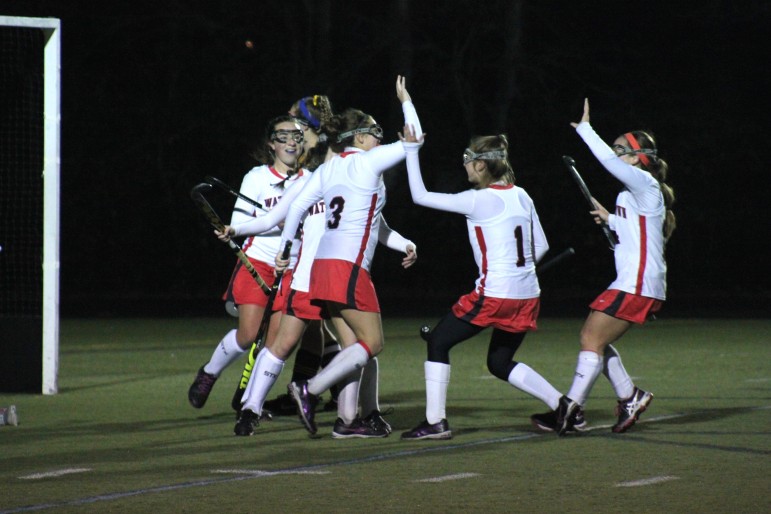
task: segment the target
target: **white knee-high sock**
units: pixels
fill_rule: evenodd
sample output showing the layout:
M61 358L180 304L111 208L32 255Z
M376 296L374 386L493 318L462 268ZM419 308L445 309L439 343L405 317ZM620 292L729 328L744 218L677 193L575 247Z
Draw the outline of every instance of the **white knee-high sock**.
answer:
M379 411L379 365L377 357L372 357L362 371L359 393L359 400L361 407L361 411L362 417L366 417L374 411Z
M333 360L314 377L308 381L308 390L311 394L318 395L330 388L330 387L355 371L364 367L370 358L369 352L362 344L356 343L346 348L337 354Z
M361 369L352 373L337 383L339 388L338 401L338 415L348 426L356 419L358 411L358 405Z
M618 399L623 400L631 397L634 391L634 383L624 367L619 354L612 345L608 345L605 349L604 356L604 367L603 372L610 382L616 394Z
M224 336L215 349L209 361L204 367L204 372L217 376L219 376L223 370L245 352L238 344L236 340L236 329L233 329Z
M520 362L515 365L508 378L508 382L515 387L539 399L545 403L553 410L557 408L560 397L563 395L538 373L527 365Z
M257 356L243 399L243 409L248 409L256 413L261 414L265 399L284 367L285 362L275 356L265 347Z
M424 365L426 388L426 419L429 424L435 424L446 418L446 402L447 394L450 378L450 365L436 362L426 361Z
M572 400L583 406L597 378L602 371L603 365L603 360L601 356L594 352L590 351L580 351L579 353L573 382L567 396Z

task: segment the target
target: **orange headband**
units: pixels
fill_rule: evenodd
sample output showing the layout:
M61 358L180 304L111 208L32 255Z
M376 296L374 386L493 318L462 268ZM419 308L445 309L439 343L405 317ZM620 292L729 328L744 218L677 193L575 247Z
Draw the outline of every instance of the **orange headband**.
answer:
M627 133L623 135L627 141L638 156L640 160L646 167L650 167L650 159L646 154L642 152L641 148L638 142L632 133Z

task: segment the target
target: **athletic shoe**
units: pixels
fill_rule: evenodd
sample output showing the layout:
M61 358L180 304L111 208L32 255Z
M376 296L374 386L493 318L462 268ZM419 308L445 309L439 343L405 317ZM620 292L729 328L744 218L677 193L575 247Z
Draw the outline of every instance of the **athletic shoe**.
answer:
M195 379L189 389L188 396L189 401L192 406L199 409L204 406L213 387L218 377L214 375L205 372L203 365L198 371Z
M383 427L378 427L357 417L350 425L346 425L341 418L337 418L332 433L333 438L383 438L388 436L389 432Z
M392 428L390 424L385 420L379 410L373 410L369 415L362 419L363 423L371 426L375 430L379 432L385 432L387 436L392 432Z
M401 434L401 440L416 440L429 439L446 440L452 438L452 432L446 419L443 419L439 422L434 424L430 424L425 420L411 430Z
M632 396L625 400L619 400L614 413L618 416L618 422L612 428L612 432L617 433L622 433L635 424L641 414L647 409L653 398L653 394L635 387Z
M542 414L535 414L530 417L531 422L536 429L542 432L553 432L557 430L557 411L550 411ZM573 431L583 432L588 425L585 419L583 408L579 408L576 413L574 422L572 426Z
M291 394L287 393L276 396L275 399L264 402L263 409L270 411L272 415L281 416L293 415L297 414L297 407Z
M287 386L297 406L297 410L300 420L311 435L317 434L317 427L314 421L315 408L319 398L308 392L308 386L306 381L300 382L292 382Z
M574 430L578 411L581 407L578 403L563 395L559 400L559 404L556 410L556 422L555 429L559 436L564 436L569 432Z
M234 428L234 434L237 436L249 436L253 435L257 426L259 426L259 415L251 410L246 409L241 411L237 422Z

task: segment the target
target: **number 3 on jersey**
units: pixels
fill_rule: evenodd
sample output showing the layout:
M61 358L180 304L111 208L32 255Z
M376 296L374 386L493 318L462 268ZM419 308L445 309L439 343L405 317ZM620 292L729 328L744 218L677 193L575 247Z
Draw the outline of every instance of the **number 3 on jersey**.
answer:
M327 223L327 227L330 229L334 229L338 228L343 210L344 210L345 200L342 196L337 196L332 199L327 207L330 212L331 217Z

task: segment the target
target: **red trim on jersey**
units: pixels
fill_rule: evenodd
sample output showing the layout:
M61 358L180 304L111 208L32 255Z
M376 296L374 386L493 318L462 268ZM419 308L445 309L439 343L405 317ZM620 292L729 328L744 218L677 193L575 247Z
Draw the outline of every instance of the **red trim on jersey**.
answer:
M372 352L370 349L367 344L362 341L357 341L357 343L363 347L366 351L370 360L373 356Z
M371 231L371 227L373 220L374 212L376 207L377 201L377 193L372 195L371 204L367 216L367 221L364 233L362 239L360 248L355 263L357 266L361 266L369 237Z
M338 155L343 158L348 156L349 155L358 153L360 152L352 151L348 151L346 152L342 152L339 154Z
M484 294L484 289L486 280L487 268L487 250L483 232L480 226L475 227L475 232L482 256L482 261L481 266L482 270L482 276L480 282L480 289L479 294L482 295Z
M639 216L640 232L640 250L638 271L635 289L635 294L642 295L643 278L647 262L647 224L645 216Z
M499 190L503 190L510 189L514 187L513 184L501 185L496 184L492 184L488 186L489 188Z
M295 180L303 175L303 170L301 167L298 172L293 175L284 175L279 172L273 167L269 165L269 170L273 175L282 180L288 180L292 181Z

